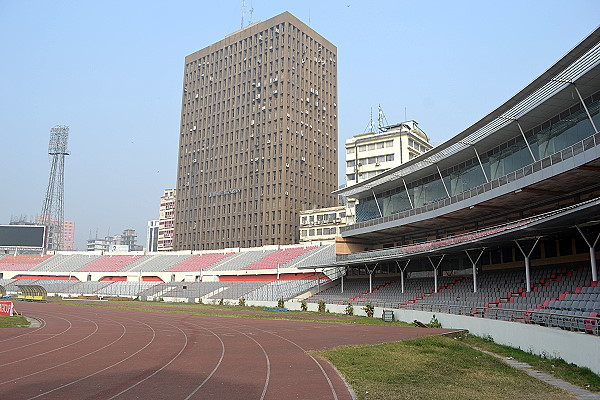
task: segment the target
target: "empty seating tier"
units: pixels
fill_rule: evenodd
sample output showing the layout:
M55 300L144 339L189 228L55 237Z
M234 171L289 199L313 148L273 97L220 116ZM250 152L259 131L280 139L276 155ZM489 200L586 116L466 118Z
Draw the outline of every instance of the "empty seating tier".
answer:
M147 256L136 261L123 268L120 272L144 272L142 271L161 272L165 271L193 256L190 254L181 255L159 254L159 255Z
M262 258L243 268L245 270L270 269L275 269L279 267L284 267L288 263L289 263L296 258L304 254L310 250L314 249L314 247L296 247L292 248L280 249Z
M0 258L0 271L26 271L30 270L39 264L53 257L52 255L38 256L33 256L19 255L15 256L7 255L7 256Z
M230 256L235 253L207 253L195 255L175 265L166 271L170 272L197 272L208 268L212 265Z
M68 255L58 254L37 265L30 270L33 271L44 271L73 272L100 258L102 256L96 255L76 254Z
M115 272L121 269L140 258L144 256L136 255L107 255L99 258L95 260L83 267L77 271L84 272Z

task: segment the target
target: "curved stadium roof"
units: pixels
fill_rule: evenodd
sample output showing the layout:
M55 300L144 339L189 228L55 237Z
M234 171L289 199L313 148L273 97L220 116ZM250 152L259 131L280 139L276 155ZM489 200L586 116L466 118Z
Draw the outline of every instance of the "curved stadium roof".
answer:
M517 120L525 132L542 121L550 118L571 105L573 101L573 91L568 89L575 84L581 96L585 98L600 90L600 26L587 37L536 79L500 106L474 124L450 139L426 153L406 163L360 183L334 192L346 196L358 197L362 194L370 194L372 189L386 190L395 185L394 181L410 175L415 179L430 174L434 164L442 169L464 160L467 150L469 158L474 156L471 147L481 147L482 152L520 134L519 133Z

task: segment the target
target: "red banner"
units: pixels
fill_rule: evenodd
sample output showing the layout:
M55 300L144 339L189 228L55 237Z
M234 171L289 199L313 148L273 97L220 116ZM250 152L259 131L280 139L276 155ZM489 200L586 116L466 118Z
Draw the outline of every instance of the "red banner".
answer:
M1 315L5 315L12 316L13 314L13 302L7 301L0 301L0 313Z

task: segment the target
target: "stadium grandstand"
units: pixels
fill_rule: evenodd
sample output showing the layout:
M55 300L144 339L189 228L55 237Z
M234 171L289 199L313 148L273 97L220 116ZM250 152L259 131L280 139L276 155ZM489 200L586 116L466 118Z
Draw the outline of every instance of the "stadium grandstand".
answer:
M316 272L320 266L335 263L335 244L331 242L316 242L299 245L279 246L275 245L256 248L240 248L192 252L153 253L135 252L128 253L98 252L59 252L42 256L0 254L0 283L9 294L18 294L20 285L38 285L44 287L49 295L68 297L88 296L107 297L123 297L184 302L229 300L237 303L241 297L259 301L276 301L281 298L288 300L312 294L311 290L319 291L321 286L339 278L342 269L335 267ZM311 265L312 271L301 269Z
M337 241L337 261L328 266L345 268L344 277L307 300L335 304L370 304L409 310L420 310L533 323L598 334L598 315L600 311L600 291L597 268L597 247L600 235L600 33L597 29L529 85L476 123L430 151L380 175L339 190L337 194L356 200L356 223L345 227Z

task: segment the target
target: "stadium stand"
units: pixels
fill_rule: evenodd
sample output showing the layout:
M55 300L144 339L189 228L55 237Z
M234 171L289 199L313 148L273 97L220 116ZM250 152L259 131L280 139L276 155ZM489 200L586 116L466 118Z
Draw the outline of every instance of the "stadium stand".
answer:
M234 253L205 253L195 255L184 260L168 269L167 272L198 272L201 270L209 269L213 264L217 263L222 260L226 259Z
M32 271L42 271L49 272L53 271L64 272L72 272L82 268L101 257L98 255L76 254L66 255L58 254L49 258L30 269Z
M310 247L295 247L293 248L287 248L278 250L254 262L243 268L245 270L268 269L275 269L283 266L314 248Z
M139 296L144 291L156 286L156 282L128 281L116 281L95 291L95 294L105 296L123 296L130 297L134 298Z
M276 250L268 250L261 248L245 251L241 251L227 258L215 263L212 267L206 270L215 271L233 271L245 269L248 266L264 257L268 256Z
M335 248L335 244L326 244L321 246L315 247L303 254L286 263L282 268L304 268L317 265L323 265L332 263L336 259Z
M191 257L191 254L179 255L162 254L158 255L148 256L139 259L118 271L121 272L135 272L146 271L159 272L166 271L178 264L183 262Z
M27 271L33 268L39 264L51 258L52 255L39 256L21 255L13 256L7 255L4 257L0 258L0 271Z
M140 255L105 255L93 261L78 269L76 271L85 272L116 272L132 263L142 257L144 257Z
M98 291L114 283L105 281L100 282L94 281L87 281L85 282L79 282L66 288L64 293L71 295L97 295Z

